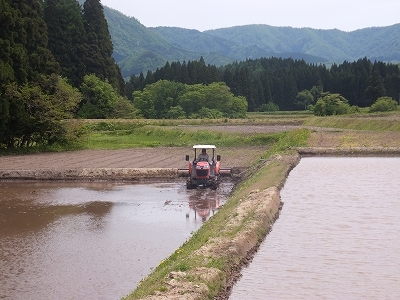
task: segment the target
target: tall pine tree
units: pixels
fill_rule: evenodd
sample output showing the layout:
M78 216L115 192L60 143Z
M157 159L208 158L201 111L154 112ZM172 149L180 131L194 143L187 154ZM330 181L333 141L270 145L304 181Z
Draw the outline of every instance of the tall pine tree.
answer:
M86 0L83 7L85 26L89 50L88 54L86 57L86 72L95 74L98 77L103 80L107 79L112 86L118 90L121 95L124 95L124 90L125 84L118 66L112 56L113 50L113 46L110 35L107 22L104 15L103 7L99 0Z
M0 84L3 85L17 80L25 83L27 75L25 68L27 61L27 57L25 49L19 44L17 44L14 38L16 25L20 16L19 11L11 7L11 1L5 0L0 0Z
M79 87L83 81L83 78L86 73L85 60L88 51L88 47L86 39L86 35L83 18L81 5L75 0L46 0L44 10L44 18L48 27L49 47L62 69L61 74L69 80L74 87Z
M48 48L48 42L47 27L44 21L42 7L38 0L21 0L19 1L9 1L12 8L19 11L18 15L18 20L15 24L14 31L18 33L13 35L15 42L21 46L21 50L26 51L27 59L27 63L24 65L27 77L26 76L27 81L36 81L40 75L49 75L55 73L59 73L59 66L51 52Z
M378 98L384 96L386 92L379 70L377 65L374 65L373 71L371 76L368 79L368 86L365 91L365 95L366 99L370 101L368 104L370 105L374 103Z

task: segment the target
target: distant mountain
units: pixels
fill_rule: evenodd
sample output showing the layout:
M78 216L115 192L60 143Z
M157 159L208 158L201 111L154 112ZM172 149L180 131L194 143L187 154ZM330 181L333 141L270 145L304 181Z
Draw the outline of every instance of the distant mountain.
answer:
M109 8L105 6L104 10L114 47L114 58L120 66L123 76L127 77L133 74L138 75L142 70L145 74L149 70L154 70L158 67L164 66L167 61L180 61L199 60L202 55L206 63L218 66L227 64L232 62L271 56L285 58L302 59L310 63L341 63L346 60L351 61L366 57L372 61L377 60L387 62L400 62L400 24L384 27L377 27L367 28L350 32L344 32L336 29L332 30L322 30L307 28L277 27L266 25L248 25L204 31L205 32L174 27L165 27L147 28L133 17L128 17L118 11Z
M277 53L283 53L287 52L307 54L312 56L321 57L328 61L333 62L353 61L365 57L374 60L378 58L383 61L400 61L400 23L395 25L384 27L374 27L362 29L351 32L344 32L336 29L332 30L320 30L308 28L277 27L266 25L249 25L205 31L204 33L223 38L240 46L245 47L251 45L257 46L267 51Z
M231 62L235 60L241 61L248 59L254 59L262 57L268 57L272 56L285 58L295 56L296 59L303 59L309 62L328 62L324 57L318 57L299 51L288 50L286 51L277 51L274 49L265 47L262 43L255 43L251 42L245 43L241 43L240 38L237 40L224 37L224 33L220 34L216 31L208 31L202 32L195 30L191 30L173 27L157 27L152 29L157 32L168 41L177 46L199 53L218 53L223 56ZM246 35L245 31L243 34ZM240 31L240 26L238 27Z

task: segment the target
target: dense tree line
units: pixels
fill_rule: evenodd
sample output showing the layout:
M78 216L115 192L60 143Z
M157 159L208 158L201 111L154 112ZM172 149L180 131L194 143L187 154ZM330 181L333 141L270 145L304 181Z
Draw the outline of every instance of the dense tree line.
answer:
M142 72L137 76L132 76L126 86L126 94L129 99L132 99L132 95L133 91L143 90L146 85L154 83L160 80L166 80L178 82L185 84L208 84L221 81L220 71L218 69L215 65L206 65L202 56L199 61L178 62L167 62L165 66L161 68L157 68L154 72L150 70L147 71L146 78Z
M400 92L400 74L398 65L380 62L372 62L366 58L351 63L346 61L339 65L335 64L329 67L323 65L309 64L302 60L275 58L260 58L260 59L237 62L218 68L219 76L216 72L215 66L206 65L202 59L198 62L191 62L187 64L178 62L168 63L162 68L157 70L153 73L149 71L146 77L142 74L130 77L128 94L135 90L141 90L147 85L162 79L186 83L190 82L207 84L211 78L225 82L235 96L243 96L247 99L249 111L256 111L268 107L277 107L281 110L292 110L303 109L307 106L297 98L298 94L315 88L343 96L348 102L350 106L369 107L380 97L388 96L398 100ZM191 64L200 65L203 67L194 69L188 69ZM196 73L199 68L201 72Z
M20 147L51 144L57 142L64 142L65 133L61 120L78 115L84 117L106 117L121 116L121 112L125 112L128 117L136 114L132 104L123 96L125 85L118 66L112 58L113 47L101 3L97 0L86 0L83 7L75 0L22 0L18 1L0 0L0 147ZM107 103L94 111L87 109L94 103ZM98 93L99 85L102 89L102 93Z

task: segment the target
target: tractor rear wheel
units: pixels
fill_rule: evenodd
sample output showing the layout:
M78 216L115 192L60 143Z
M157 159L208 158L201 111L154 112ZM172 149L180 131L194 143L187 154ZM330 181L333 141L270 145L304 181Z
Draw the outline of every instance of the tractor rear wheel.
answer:
M196 185L194 184L189 180L186 182L186 185L187 189L192 189L196 188Z

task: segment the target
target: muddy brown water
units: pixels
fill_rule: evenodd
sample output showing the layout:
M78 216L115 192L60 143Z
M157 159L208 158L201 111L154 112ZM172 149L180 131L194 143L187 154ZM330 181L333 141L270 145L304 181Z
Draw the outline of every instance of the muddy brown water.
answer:
M237 282L229 299L400 299L400 158L317 158L302 158L298 166L291 172L281 193L281 198L284 203L281 215L264 241L249 267L242 271L242 278Z
M183 181L171 183L134 184L101 182L94 183L62 182L0 182L0 299L119 299L132 291L143 277L147 276L161 261L172 253L224 204L233 186L232 182L225 180L216 191L208 189L194 190L187 190Z

